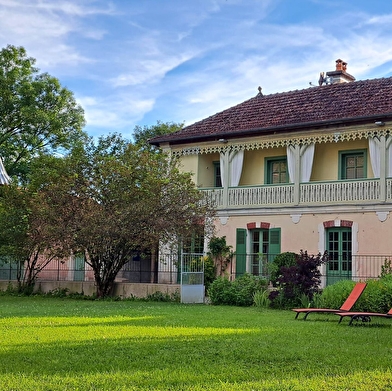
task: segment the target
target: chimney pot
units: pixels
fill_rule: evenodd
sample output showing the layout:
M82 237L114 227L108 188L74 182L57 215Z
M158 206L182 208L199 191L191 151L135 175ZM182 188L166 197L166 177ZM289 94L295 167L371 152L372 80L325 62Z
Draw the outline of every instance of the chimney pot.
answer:
M336 71L340 71L343 70L343 61L341 59L337 59L339 60L336 60Z

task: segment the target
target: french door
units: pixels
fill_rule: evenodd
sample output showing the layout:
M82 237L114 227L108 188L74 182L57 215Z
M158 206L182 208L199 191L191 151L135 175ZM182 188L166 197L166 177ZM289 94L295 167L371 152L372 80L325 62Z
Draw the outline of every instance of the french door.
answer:
M351 228L342 228L336 227L328 229L326 240L327 241L326 246L328 252L329 260L327 264L327 285L330 285L342 279L351 279L352 275L352 235Z

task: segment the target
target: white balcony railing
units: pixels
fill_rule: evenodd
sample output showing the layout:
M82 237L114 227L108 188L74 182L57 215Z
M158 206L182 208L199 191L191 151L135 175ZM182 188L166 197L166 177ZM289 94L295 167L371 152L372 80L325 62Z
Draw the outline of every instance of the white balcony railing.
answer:
M298 205L334 204L349 203L363 204L388 201L392 201L392 178L388 178L385 183L385 199L382 199L380 180L374 179L343 181L315 182L303 183L299 185ZM294 184L288 184L286 185L266 185L243 187L231 187L227 189L219 188L200 189L205 192L206 197L211 200L217 209L234 208L254 208L266 206L269 207L295 206L295 193L296 189Z

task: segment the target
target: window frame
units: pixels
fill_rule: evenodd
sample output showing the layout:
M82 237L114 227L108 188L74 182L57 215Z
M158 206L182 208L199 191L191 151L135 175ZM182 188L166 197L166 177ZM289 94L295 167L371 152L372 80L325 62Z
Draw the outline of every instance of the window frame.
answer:
M272 185L278 185L287 184L289 183L289 179L288 164L287 156L283 156L269 157L265 158L264 182L265 184ZM285 182L283 182L273 183L272 178L272 164L278 161L283 162L285 162L286 166L286 175Z
M214 179L214 187L217 188L222 188L222 181L221 172L220 161L213 161Z
M338 179L341 180L354 180L367 179L367 149L360 149L356 150L345 150L339 151L339 158L338 175ZM347 167L345 163L347 157L350 156L360 156L361 154L364 160L363 167L363 177L361 178L357 178L347 179L346 176L346 167Z

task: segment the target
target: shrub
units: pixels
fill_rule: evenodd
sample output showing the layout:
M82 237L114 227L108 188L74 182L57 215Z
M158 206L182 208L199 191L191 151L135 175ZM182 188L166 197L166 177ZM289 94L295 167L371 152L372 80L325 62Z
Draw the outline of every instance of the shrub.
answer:
M367 280L367 287L354 307L356 310L365 311L385 313L389 311L392 307L392 276L386 276L378 280Z
M231 284L229 280L225 277L219 277L213 281L210 286L207 292L212 305L213 304L216 305L231 304L233 300L230 296L231 296Z
M296 264L297 254L296 254L292 252L285 252L280 254L279 254L274 258L273 262L269 264L270 281L271 281L274 286L276 286L277 281L281 273L281 268L284 267L290 267L295 265Z
M382 278L388 276L388 275L392 276L392 263L391 259L385 259L383 264L381 267L381 273L380 277Z
M226 244L226 236L220 237L215 237L215 236L210 239L210 241L208 245L209 251L208 255L212 258L214 262L215 270L218 276L223 276L226 269L228 265L232 259L234 254L232 250L232 246Z
M351 280L342 280L335 283L324 288L321 295L322 301L322 306L326 308L338 309L343 303L347 298L351 292L355 284L355 282Z
M386 275L386 276L377 280L368 280L366 289L364 291L361 296L355 304L352 310L361 311L365 311L387 313L392 306L392 275ZM351 280L342 280L324 288L321 297L322 297L323 305L328 308L334 308L338 309L346 299L355 285L355 282Z
M314 294L318 292L321 281L321 277L320 266L328 261L327 254L310 255L305 251L301 250L300 255L297 256L295 265L288 267L282 266L280 269L281 274L278 279L279 290L271 292L270 297L273 307L283 308L287 308L295 306L299 306L306 301L309 304L312 300Z
M216 279L216 268L214 262L214 261L211 256L205 256L204 258L203 256L204 264L204 283L206 291L207 291L212 282Z
M210 286L208 290L208 295L212 305L226 305L247 306L251 306L254 301L254 296L255 292L265 289L267 285L267 281L260 277L251 275L247 273L231 282L226 278L222 277L218 277Z
M266 288L267 284L266 280L257 276L251 275L247 273L234 280L231 284L231 294L234 300L232 304L238 306L251 306L253 303L253 299L254 293L261 290Z
M140 300L155 302L180 302L180 294L178 290L174 291L176 292L170 294L161 292L162 291L157 291L151 294L148 294L146 298Z

